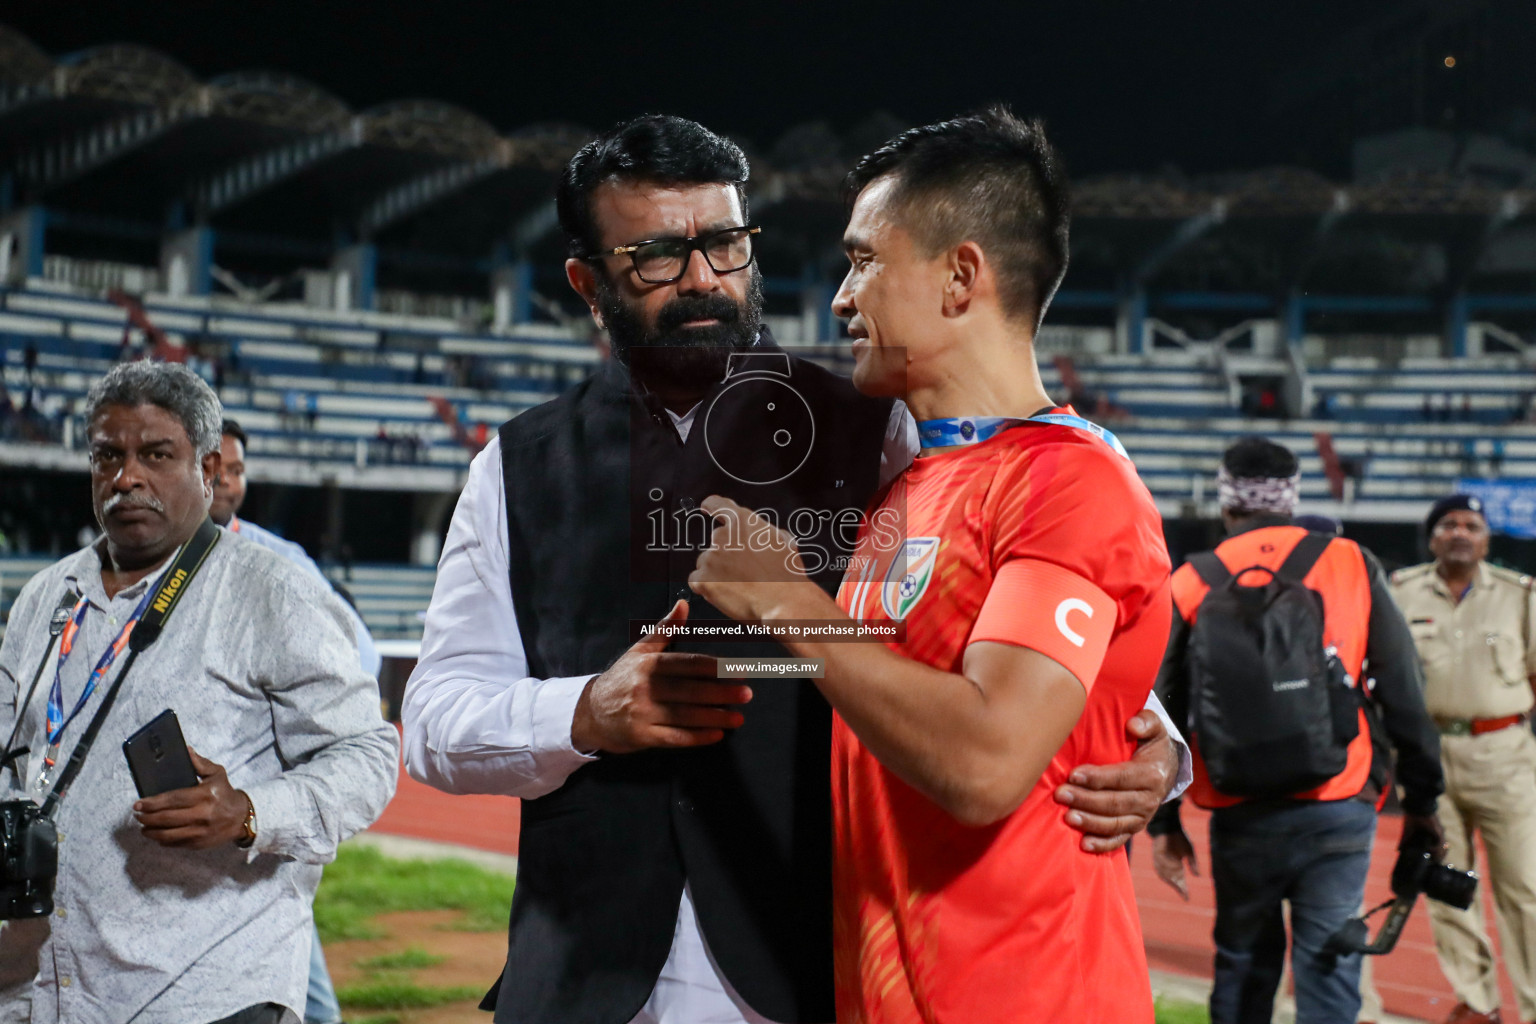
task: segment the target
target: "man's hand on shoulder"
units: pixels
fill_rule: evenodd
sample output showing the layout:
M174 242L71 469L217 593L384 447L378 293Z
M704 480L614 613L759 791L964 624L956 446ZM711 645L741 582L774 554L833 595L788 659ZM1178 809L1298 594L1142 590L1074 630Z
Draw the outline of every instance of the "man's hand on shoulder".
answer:
M686 623L688 604L680 599L649 635L635 644L606 671L591 679L577 702L572 724L572 747L584 752L626 753L656 747L692 747L718 742L745 720L732 706L748 703L753 695L747 686L717 681L716 659L709 655L665 651L670 641L663 628Z
M200 780L197 786L170 791L134 802L133 811L146 837L164 846L208 849L235 842L245 836L245 823L250 806L246 793L231 787L223 767L201 756L189 747L189 753Z
M1138 749L1130 761L1108 766L1081 765L1072 771L1068 784L1057 788L1055 800L1073 809L1066 814L1067 824L1085 833L1081 847L1088 852L1108 852L1122 847L1136 832L1143 830L1176 782L1179 755L1161 721L1152 711L1142 710L1127 723L1128 734L1138 740Z

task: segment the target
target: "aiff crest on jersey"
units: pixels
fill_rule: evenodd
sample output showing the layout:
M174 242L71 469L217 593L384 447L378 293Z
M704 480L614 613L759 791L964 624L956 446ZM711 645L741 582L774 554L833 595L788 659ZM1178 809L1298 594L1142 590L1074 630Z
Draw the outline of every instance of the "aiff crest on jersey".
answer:
M903 620L924 593L931 579L940 544L940 538L933 537L908 538L904 543L903 557L894 560L886 575L881 591L883 608L890 619Z

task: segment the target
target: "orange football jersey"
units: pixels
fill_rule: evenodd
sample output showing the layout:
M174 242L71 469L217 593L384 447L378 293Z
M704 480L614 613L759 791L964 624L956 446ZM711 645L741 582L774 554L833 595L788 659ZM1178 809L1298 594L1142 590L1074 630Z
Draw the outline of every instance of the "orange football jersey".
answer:
M1087 854L1051 794L1077 765L1123 762L1135 751L1125 723L1143 707L1158 670L1170 623L1169 564L1158 511L1128 458L1088 431L1064 425L1026 422L979 444L918 459L891 487L875 509L838 594L839 605L855 620L906 620L906 640L892 649L929 665L958 674L968 644L985 639L1033 648L1065 665L1088 689L1085 712L1018 810L990 827L966 827L880 764L839 717L833 736L835 962L839 1024L1152 1022L1148 971L1125 853Z

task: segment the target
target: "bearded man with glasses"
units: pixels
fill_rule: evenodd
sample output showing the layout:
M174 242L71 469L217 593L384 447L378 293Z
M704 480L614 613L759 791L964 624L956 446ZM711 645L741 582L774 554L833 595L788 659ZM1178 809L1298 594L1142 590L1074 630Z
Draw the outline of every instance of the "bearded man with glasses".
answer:
M748 164L736 145L687 119L650 115L615 127L573 156L558 186L557 207L568 247L567 278L610 337L614 358L572 391L509 422L473 463L445 542L418 663L404 698L406 767L415 778L449 792L501 793L523 798L518 885L511 912L507 968L482 1005L503 1022L827 1022L832 1020L830 709L807 678L777 678L749 688L718 676L717 658L780 658L785 650L770 640L674 641L651 627L727 627L724 615L688 590L687 578L709 538L710 520L697 503L720 492L793 528L804 551L822 554L811 575L830 593L841 579L863 509L917 451L916 427L900 403L861 396L848 380L779 349L762 325L762 284L745 194ZM1126 765L1080 769L1082 786L1062 788L1089 849L1115 849L1148 819L1175 776L1170 745L1152 713L1132 719L1133 734L1155 739Z

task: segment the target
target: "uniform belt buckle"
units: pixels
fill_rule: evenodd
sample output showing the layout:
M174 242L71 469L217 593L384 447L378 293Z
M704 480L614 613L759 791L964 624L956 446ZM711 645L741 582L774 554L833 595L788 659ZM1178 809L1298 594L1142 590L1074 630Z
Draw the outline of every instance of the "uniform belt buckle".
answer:
M1436 721L1440 734L1450 736L1470 736L1472 732L1472 720L1463 718L1454 719L1440 719Z

